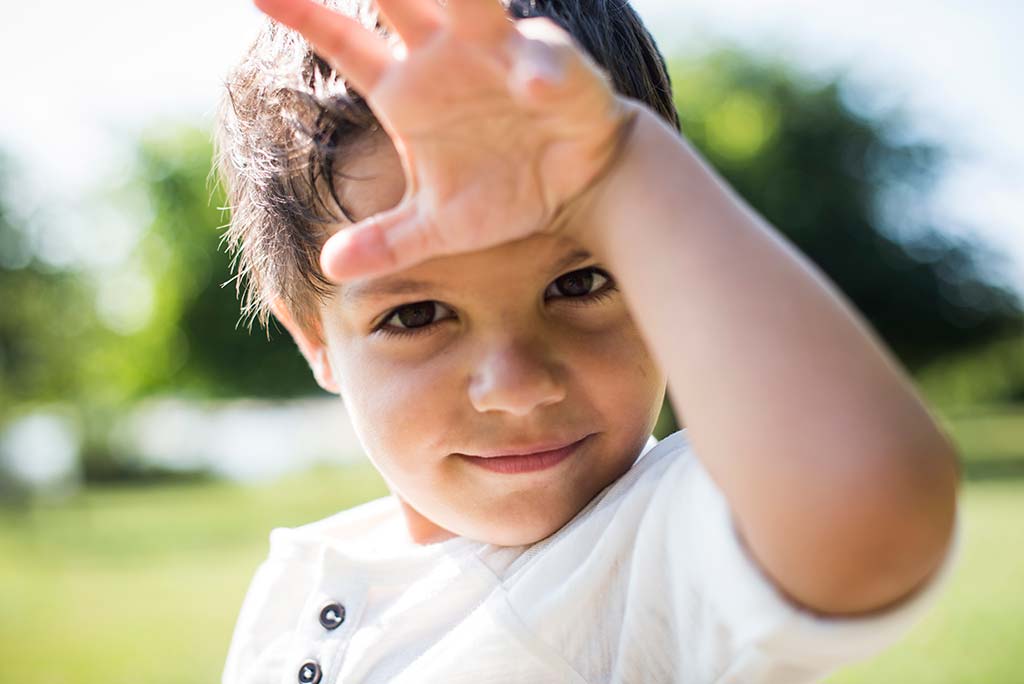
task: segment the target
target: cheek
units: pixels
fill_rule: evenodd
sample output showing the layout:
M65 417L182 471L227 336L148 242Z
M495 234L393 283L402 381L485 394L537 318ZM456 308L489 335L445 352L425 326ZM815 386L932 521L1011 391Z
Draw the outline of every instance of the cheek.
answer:
M364 445L371 454L378 457L400 454L413 454L434 439L432 431L443 427L443 409L452 402L453 375L439 364L402 362L378 353L372 353L368 348L360 351L354 350L340 356L342 397L352 422Z
M590 331L585 338L580 340L578 357L586 364L586 379L589 384L621 389L625 391L642 393L664 383L664 376L645 344L631 317L626 313L598 330Z
M588 396L602 414L621 425L642 424L654 420L660 410L667 379L645 344L639 332L629 316L624 316L616 325L607 327L598 334L590 335L586 344L581 346L577 357L576 372Z

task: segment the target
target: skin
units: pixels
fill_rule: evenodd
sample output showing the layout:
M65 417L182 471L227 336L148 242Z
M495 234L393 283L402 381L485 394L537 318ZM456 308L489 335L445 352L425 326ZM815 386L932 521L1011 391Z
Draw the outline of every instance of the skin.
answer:
M279 306L275 312L299 341L322 387L342 397L360 441L401 505L411 541L428 544L459 535L503 545L531 544L554 533L632 465L651 432L665 395L666 379L645 345L614 279L593 275L588 288L575 288L560 277L600 263L591 258L557 271L552 266L581 246L567 236L536 235L483 250L432 259L373 282L409 277L435 284L417 294L391 295L346 304L345 295L353 288L342 285L320 310L323 344L298 329ZM343 171L362 180L345 182L340 198L358 219L392 208L406 191L400 158L387 136L377 133ZM454 455L526 443L573 441L591 435L569 459L542 471L509 474L490 472ZM411 337L389 337L374 329L387 320L392 329L411 321ZM440 306L410 319L408 305L432 301ZM610 296L590 300L579 294L605 291ZM406 305L405 320L394 312Z

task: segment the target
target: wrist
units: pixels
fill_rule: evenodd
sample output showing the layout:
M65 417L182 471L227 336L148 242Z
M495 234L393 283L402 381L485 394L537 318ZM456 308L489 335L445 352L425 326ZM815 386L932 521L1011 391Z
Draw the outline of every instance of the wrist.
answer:
M595 254L603 248L608 233L619 221L614 217L621 213L623 205L628 202L634 181L638 177L653 135L659 134L658 127L671 131L659 121L657 115L642 103L619 95L621 114L617 132L611 144L613 148L606 163L585 188L564 205L552 223L557 231L591 248Z

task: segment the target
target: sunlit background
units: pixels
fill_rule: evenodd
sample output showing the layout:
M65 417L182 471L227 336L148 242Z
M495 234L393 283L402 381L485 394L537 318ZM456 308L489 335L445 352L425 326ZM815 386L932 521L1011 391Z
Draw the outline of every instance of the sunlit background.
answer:
M218 247L222 199L209 183L211 119L225 73L254 35L263 17L247 3L94 1L6 6L0 29L0 305L0 683L39 674L54 682L196 682L217 680L243 593L274 526L302 524L387 492L360 450L340 401L320 391L291 341L275 328L270 337L241 327L227 257ZM685 133L746 198L829 274L897 354L962 452L967 543L963 563L938 608L901 643L877 659L840 671L828 682L1017 682L1022 663L1011 645L1024 643L1024 264L1024 81L1023 4L1012 0L831 3L800 0L634 1L669 60ZM657 436L674 429L667 406Z

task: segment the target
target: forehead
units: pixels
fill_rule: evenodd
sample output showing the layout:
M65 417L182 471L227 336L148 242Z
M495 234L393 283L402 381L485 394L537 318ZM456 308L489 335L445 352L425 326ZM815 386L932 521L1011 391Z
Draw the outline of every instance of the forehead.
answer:
M389 137L380 130L360 138L349 146L336 170L340 176L337 182L337 194L343 206L357 221L397 205L405 191L405 180L400 159Z

